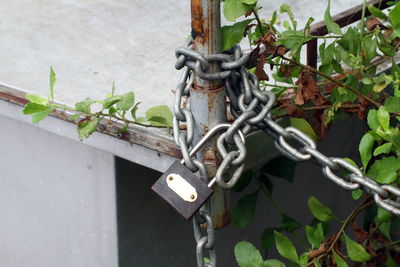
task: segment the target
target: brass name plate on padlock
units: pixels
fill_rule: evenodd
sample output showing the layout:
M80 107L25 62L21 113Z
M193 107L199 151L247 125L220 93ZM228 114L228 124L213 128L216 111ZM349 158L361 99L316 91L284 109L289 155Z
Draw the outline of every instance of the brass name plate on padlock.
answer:
M152 186L152 190L165 200L185 218L188 220L194 215L207 200L212 195L213 191L198 177L189 169L178 161L175 161Z
M170 188L184 200L188 202L194 202L197 198L198 195L196 189L181 176L178 174L172 173L174 174L169 174L166 179L167 184L169 188Z

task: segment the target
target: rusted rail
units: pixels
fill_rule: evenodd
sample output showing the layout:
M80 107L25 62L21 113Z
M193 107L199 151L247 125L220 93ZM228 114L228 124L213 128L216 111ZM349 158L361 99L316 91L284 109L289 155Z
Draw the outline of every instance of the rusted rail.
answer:
M161 153L167 154L179 158L183 158L179 148L177 147L172 138L166 138L167 134L160 131L156 131L148 129L146 127L135 125L131 125L129 129L125 133L121 134L118 133L123 126L122 124L111 120L103 120L98 127L98 131L105 134L151 149ZM17 89L4 85L0 84L0 101L3 100L20 106L24 106L28 102L25 98L25 93ZM50 115L58 119L71 123L76 123L69 117L75 113L61 109L54 109Z

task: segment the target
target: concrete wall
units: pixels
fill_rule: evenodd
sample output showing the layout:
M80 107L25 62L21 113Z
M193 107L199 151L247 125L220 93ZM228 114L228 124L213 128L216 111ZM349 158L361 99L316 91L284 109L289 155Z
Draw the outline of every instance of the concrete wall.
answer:
M79 142L70 140L47 132L28 124L0 116L0 124L2 128L0 135L0 241L0 266L9 267L20 267L24 266L35 267L59 267L117 266L118 259L117 252L116 210L115 197L114 159L112 155L94 149Z

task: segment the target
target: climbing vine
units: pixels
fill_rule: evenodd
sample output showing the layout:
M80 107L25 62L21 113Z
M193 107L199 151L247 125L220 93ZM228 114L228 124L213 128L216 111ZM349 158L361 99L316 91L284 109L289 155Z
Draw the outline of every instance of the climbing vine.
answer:
M255 0L224 0L224 17L233 23L222 28L223 49L229 49L234 45L247 39L252 51L248 67L259 79L261 88L273 91L279 99L272 112L275 118L290 117L291 126L298 128L315 140L323 139L333 122L339 117L355 114L361 120L366 120L369 128L360 141L359 148L362 170L380 184L391 184L398 185L400 165L400 133L399 129L400 113L400 69L394 59L400 45L400 3L391 2L391 7L386 12L364 3L361 20L357 25L343 29L331 18L329 1L324 17L328 32L327 36L315 36L311 34L312 17L301 30L290 6L284 4L268 19L261 19L258 12L261 8ZM255 212L257 200L261 193L268 198L281 216L281 225L265 229L260 238L262 248L267 256L274 244L278 253L293 266L347 266L351 263L355 266L398 266L400 261L398 233L400 220L388 212L374 205L370 195L359 190L352 191L353 198L359 202L351 213L345 218L338 218L331 209L323 204L314 196L309 197L307 204L314 219L309 225L303 225L287 214L272 197L273 177L280 177L292 182L295 164L289 160L279 156L258 170L250 170L243 175L235 190L240 192L252 182L257 184L257 189L239 200L233 211L233 222L240 228L244 228L251 222ZM286 266L281 259L263 259L259 250L252 244L243 241L237 244L234 251L238 264L242 267ZM314 68L301 63L303 48L312 39L319 39L319 68ZM389 71L378 73L378 66L388 62L392 65ZM363 226L359 226L355 219L363 213L369 213L364 217ZM335 221L341 223L339 229L332 229L331 225ZM297 247L301 247L305 251L299 255ZM366 18L366 9L373 15ZM357 164L350 159L346 159L352 164Z
M70 107L65 105L61 105L54 102L54 89L56 82L56 75L52 67L50 69L50 91L47 98L34 94L28 94L24 97L29 101L25 106L23 113L27 115L32 115L32 122L38 123L49 115L55 109L69 110L75 113L69 118L77 122L77 130L80 141L87 138L94 132L95 132L100 121L104 119L115 120L123 123L123 127L117 133L122 133L128 130L129 124L135 124L148 127L148 126L162 128L171 128L173 115L168 106L162 105L153 107L147 110L145 117L139 117L136 115L141 102L135 102L135 95L133 91L128 92L122 95L115 94L115 84L112 85L112 90L101 100L96 100L88 98L76 103L74 107Z

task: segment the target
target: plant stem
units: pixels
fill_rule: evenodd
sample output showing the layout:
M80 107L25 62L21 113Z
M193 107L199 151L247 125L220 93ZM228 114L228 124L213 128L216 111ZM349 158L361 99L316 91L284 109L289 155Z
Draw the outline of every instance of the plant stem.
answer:
M263 82L261 83L265 86L276 87L290 89L298 87L294 85L292 86L285 86L281 85L273 84Z
M364 32L364 24L366 9L366 0L363 0L363 4L362 11L361 21L360 28L361 36L363 36ZM362 45L362 42L361 43Z
M323 105L319 106L316 106L301 108L306 111L313 110L318 110L330 108L333 106L331 105ZM356 108L360 106L359 104L342 104L339 108Z
M89 113L82 112L82 114L85 114L89 116L96 116L101 115L101 116L113 118L119 121L122 121L128 124L134 124L146 127L161 128L170 128L165 126L150 125L139 122L121 118L112 114L108 114L101 112L93 113L89 112ZM69 107L65 105L61 105L52 103L52 104L49 105L49 107L55 109L59 108L62 109L76 112L80 112L73 108Z
M398 244L400 244L400 240L396 240L398 241L394 241L386 245L381 248L377 249L379 250L382 250Z
M345 88L370 102L376 106L376 107L380 107L382 105L369 97L363 94L359 91L347 85L346 85L339 81L334 79L330 76L323 73L311 67L298 62L297 61L290 58L288 58L284 56L279 56L283 59L303 68L311 72L315 73L324 78L334 83L335 83L341 87Z
M334 39L343 38L343 36L341 35L334 36L330 35L324 36L308 35L305 37L308 37L318 39Z
M270 193L264 184L260 183L260 186L262 190L267 197L271 202L273 206L276 210L281 216L285 215L284 211L283 210L272 197Z
M328 255L333 249L335 245L342 235L347 227L355 218L360 212L375 202L372 200L370 200L370 197L368 197L362 201L352 212L348 215L343 224L337 233L336 237L335 238L327 250L316 259L320 260ZM312 266L314 262L310 262L305 266Z
M263 37L264 35L264 33L262 27L262 23L260 19L256 9L254 8L253 7L252 11L254 15L257 22L258 27L260 32Z

